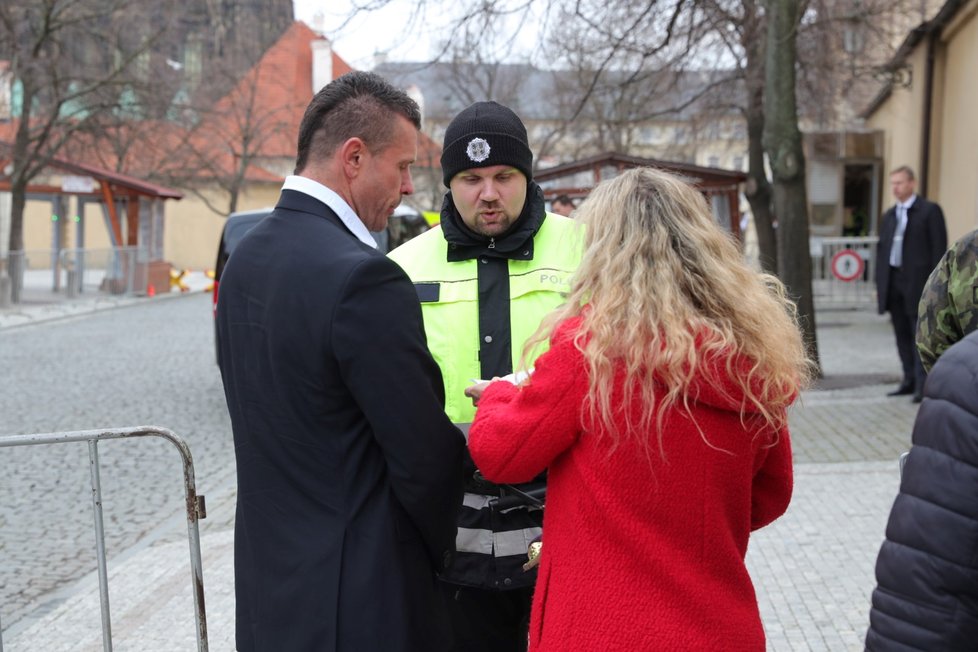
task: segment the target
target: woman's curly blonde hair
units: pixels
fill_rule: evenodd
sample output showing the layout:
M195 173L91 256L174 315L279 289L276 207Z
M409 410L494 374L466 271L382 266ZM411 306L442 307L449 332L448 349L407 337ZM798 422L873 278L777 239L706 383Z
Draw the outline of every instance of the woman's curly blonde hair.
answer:
M776 432L786 425L786 408L808 381L812 371L795 318L795 309L778 278L753 271L745 264L733 238L716 224L702 194L676 176L651 168L635 168L597 186L574 215L584 228L585 251L566 303L548 315L524 349L525 361L563 320L582 314L582 325L575 342L589 366L589 394L583 411L590 428L598 426L618 443L622 437L646 435L655 418L660 431L664 413L678 403L688 415L692 379L702 382L704 365L724 359L729 380L717 379L714 384L720 390L731 381L742 389L741 418L759 418ZM621 367L626 375L620 404L611 405L616 372ZM613 424L618 413L625 417L626 432L619 432ZM643 408L637 412L627 408L639 399Z

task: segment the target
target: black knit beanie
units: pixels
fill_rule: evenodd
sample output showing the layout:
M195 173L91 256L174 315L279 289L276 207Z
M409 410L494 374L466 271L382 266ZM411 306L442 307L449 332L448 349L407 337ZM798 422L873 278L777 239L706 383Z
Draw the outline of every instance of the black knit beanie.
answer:
M521 171L526 177L528 182L532 180L532 155L528 143L526 128L518 116L510 109L494 101L474 103L458 114L446 129L441 160L444 185L448 187L452 178L463 170L501 165L509 165Z

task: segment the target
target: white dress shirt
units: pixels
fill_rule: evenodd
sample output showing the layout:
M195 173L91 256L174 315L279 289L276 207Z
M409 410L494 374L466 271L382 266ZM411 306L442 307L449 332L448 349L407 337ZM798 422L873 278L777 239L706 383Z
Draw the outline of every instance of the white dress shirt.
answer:
M309 178L295 175L288 175L283 183L282 190L292 190L306 194L326 204L339 218L344 224L361 242L376 249L377 245L366 226L344 199L338 194L329 188Z
M904 236L906 228L908 210L912 206L916 199L916 195L912 194L905 202L898 202L895 207L897 222L891 246L890 257L890 265L893 267L901 267L902 263L902 255Z

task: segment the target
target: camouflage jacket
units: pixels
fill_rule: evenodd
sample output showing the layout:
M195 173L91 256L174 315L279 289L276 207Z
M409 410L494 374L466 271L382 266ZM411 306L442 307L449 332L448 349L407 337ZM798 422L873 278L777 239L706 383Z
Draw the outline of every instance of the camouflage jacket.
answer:
M970 332L978 329L978 229L959 239L945 254L927 280L919 306L916 344L924 367L928 372L941 354Z

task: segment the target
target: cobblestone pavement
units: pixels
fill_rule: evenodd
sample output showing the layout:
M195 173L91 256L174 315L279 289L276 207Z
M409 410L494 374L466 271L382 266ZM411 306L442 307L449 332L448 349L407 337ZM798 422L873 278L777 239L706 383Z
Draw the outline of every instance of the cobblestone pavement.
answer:
M796 465L795 496L786 515L752 537L747 562L754 580L771 652L860 650L868 619L869 596L875 584L873 569L889 509L899 487L897 456L909 447L910 431L917 407L906 398L885 398L899 378L899 364L887 318L864 312L837 311L819 314L819 340L825 378L793 408L790 416ZM115 545L110 551L109 570L115 650L195 650L192 601L185 525L177 513L163 509L156 529L149 518L143 527L148 533L135 546ZM231 537L234 497L233 482L220 470L230 468L226 418L220 409L220 424L193 429L190 414L168 413L161 424L192 433L191 445L206 472L198 472L198 485L207 483L208 515L201 528L210 650L233 650L233 582ZM4 651L92 651L101 649L97 581L91 573L32 603L29 616L4 631ZM50 525L33 525L36 531L80 542L81 556L91 559L88 513L76 503L88 482L83 468L68 493L82 512L73 530L66 527L50 534ZM204 395L189 403L215 401L222 407L219 383L200 370L191 385ZM173 316L172 322L198 323L196 298L171 303L186 317ZM183 366L213 367L200 361L209 354L209 330L205 346L193 347L199 360L186 360ZM5 551L0 551L0 578L10 571ZM212 432L224 437L223 447L214 447ZM35 364L34 357L24 353L18 364ZM0 606L0 617L8 618L9 607ZM46 402L31 403L30 409L43 409ZM0 413L5 414L6 405L0 397ZM165 347L171 356L178 355L173 347Z
M898 456L910 447L912 425L918 408L908 397L886 397L900 380L900 369L889 319L869 312L840 311L820 313L817 324L824 378L791 409L790 418L795 464L795 491L786 515L752 536L747 562L756 586L770 652L863 650L871 594L875 584L874 566L890 508L899 488Z
M187 440L194 455L199 493L208 493L233 481L233 448L220 379L214 359L210 295L196 294L156 300L136 300L126 307L47 321L35 311L36 324L1 329L0 337L0 435L148 425L166 426ZM96 568L87 446L81 443L0 448L4 474L0 482L0 620L6 628L37 607L42 597ZM183 509L183 481L180 457L172 445L162 440L145 438L125 441L106 441L99 445L107 553L112 558L154 531L159 522Z

